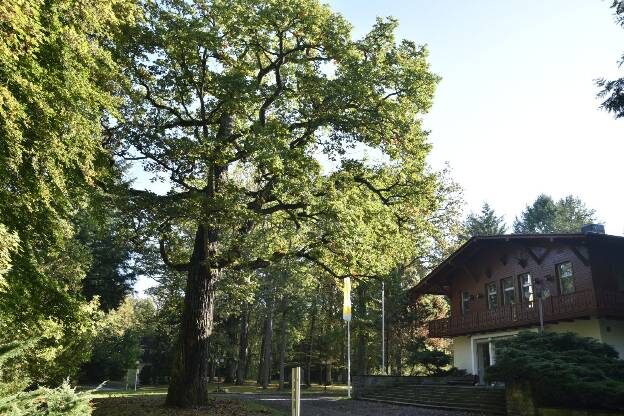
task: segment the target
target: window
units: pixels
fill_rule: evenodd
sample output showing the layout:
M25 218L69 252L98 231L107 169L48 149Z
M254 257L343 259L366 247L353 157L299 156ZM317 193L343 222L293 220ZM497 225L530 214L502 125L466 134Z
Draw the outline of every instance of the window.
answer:
M574 284L574 280L572 266L571 262L566 262L556 265L558 280L559 278L560 292L562 295L573 293L575 290Z
M470 298L470 294L467 292L462 292L461 305L461 307L462 315L466 315L470 310L470 304L469 306Z
M533 281L530 273L525 273L520 275L519 276L519 282L521 293L521 302L525 303L529 303L534 301L534 296Z
M509 277L502 280L501 283L503 299L503 305L509 305L516 303L514 282L512 277Z
M489 310L491 310L497 308L497 286L495 282L486 285L487 301L487 306Z

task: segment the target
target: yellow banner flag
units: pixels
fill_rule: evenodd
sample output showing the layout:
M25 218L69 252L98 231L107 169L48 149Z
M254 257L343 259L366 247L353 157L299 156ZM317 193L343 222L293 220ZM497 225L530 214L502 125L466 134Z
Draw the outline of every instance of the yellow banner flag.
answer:
M343 293L344 297L343 308L343 320L347 321L351 321L351 285L350 278L346 277L348 278L344 278Z

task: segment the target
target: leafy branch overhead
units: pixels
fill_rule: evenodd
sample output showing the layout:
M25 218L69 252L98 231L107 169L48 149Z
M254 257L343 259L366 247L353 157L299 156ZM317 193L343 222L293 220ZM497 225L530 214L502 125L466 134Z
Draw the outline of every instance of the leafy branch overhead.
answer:
M172 187L167 195L132 191L132 195L149 200L155 219L171 226L189 221L219 230L219 248L211 261L220 268L251 266L290 254L316 262L337 275L368 273L378 262L370 256L372 245L400 249L400 240L423 231L438 206L436 191L439 177L426 169L424 160L429 148L419 117L429 109L438 77L428 71L427 49L408 41L397 42L393 34L398 22L381 18L362 40L351 40L349 23L316 2L196 2L155 2L148 7L143 26L128 37L123 55L131 56L124 65L132 82L119 118L108 127L113 136L114 153L124 160L140 164L155 177L164 178ZM353 146L380 150L388 161L376 166L344 157ZM318 159L320 152L340 161L334 171L324 173ZM168 234L161 233L164 247Z

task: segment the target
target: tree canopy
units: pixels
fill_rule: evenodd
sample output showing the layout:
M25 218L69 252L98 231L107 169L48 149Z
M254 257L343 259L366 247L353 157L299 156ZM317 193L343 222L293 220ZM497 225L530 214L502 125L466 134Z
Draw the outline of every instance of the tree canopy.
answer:
M608 80L601 78L596 81L597 86L601 88L601 90L598 95L599 97L604 99L601 105L602 108L611 113L617 118L620 118L624 116L624 78L620 78L613 80ZM616 23L624 27L624 2L620 0L613 0L611 7L614 9ZM624 61L624 54L621 59L621 62Z
M349 22L317 1L197 1L192 3L176 0L147 3L144 22L127 37L121 50L130 84L125 92L121 115L110 123L111 149L119 160L141 163L144 170L170 186L166 195L131 187L126 191L141 218L147 238L158 239L163 261L172 269L188 273L178 361L170 387L167 403L182 406L206 403L205 384L207 368L203 364L210 353L207 340L212 331L215 284L231 275L225 271L262 269L287 258L307 262L336 279L348 276L362 279L381 276L398 263L409 263L441 239L438 224L444 220L441 210L454 207L453 190L424 161L430 147L419 118L430 108L438 77L428 70L426 48L408 40L395 40L396 19L379 19L369 33L359 40L352 39ZM354 151L371 150L382 156L374 162L352 156ZM318 159L322 155L335 163L331 170L324 171Z
M88 358L90 341L94 335L97 317L95 303L89 305L81 295L81 281L89 266L90 256L87 247L75 240L72 220L76 212L88 205L95 180L107 181L113 175L102 142L101 120L114 113L119 102L115 97L121 80L121 73L112 56L111 48L125 25L134 21L137 11L134 2L123 0L104 2L78 2L64 0L34 1L10 0L0 3L0 342L36 339L40 342L23 353L24 361L15 365L36 383L55 383L76 372L80 363Z
M463 240L467 240L473 236L484 235L494 235L505 234L508 229L503 216L497 216L494 210L490 207L488 203L484 203L481 212L477 214L471 212L466 219L464 223L461 238Z
M515 219L513 228L515 233L576 233L580 232L582 226L591 223L596 222L595 210L589 208L579 199L570 195L555 202L549 195L541 194L537 198L532 205L527 206L520 216Z

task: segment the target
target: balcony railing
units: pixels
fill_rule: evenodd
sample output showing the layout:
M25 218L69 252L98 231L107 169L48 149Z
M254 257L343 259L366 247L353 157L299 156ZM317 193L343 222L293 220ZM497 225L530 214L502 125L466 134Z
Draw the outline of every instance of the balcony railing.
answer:
M539 324L539 310L538 301L535 302L507 305L488 311L472 313L463 316L440 319L429 322L429 337L445 337L510 328L514 328ZM542 301L543 319L547 322L593 316L615 317L624 318L624 292L604 292L587 290L559 296L552 296Z

